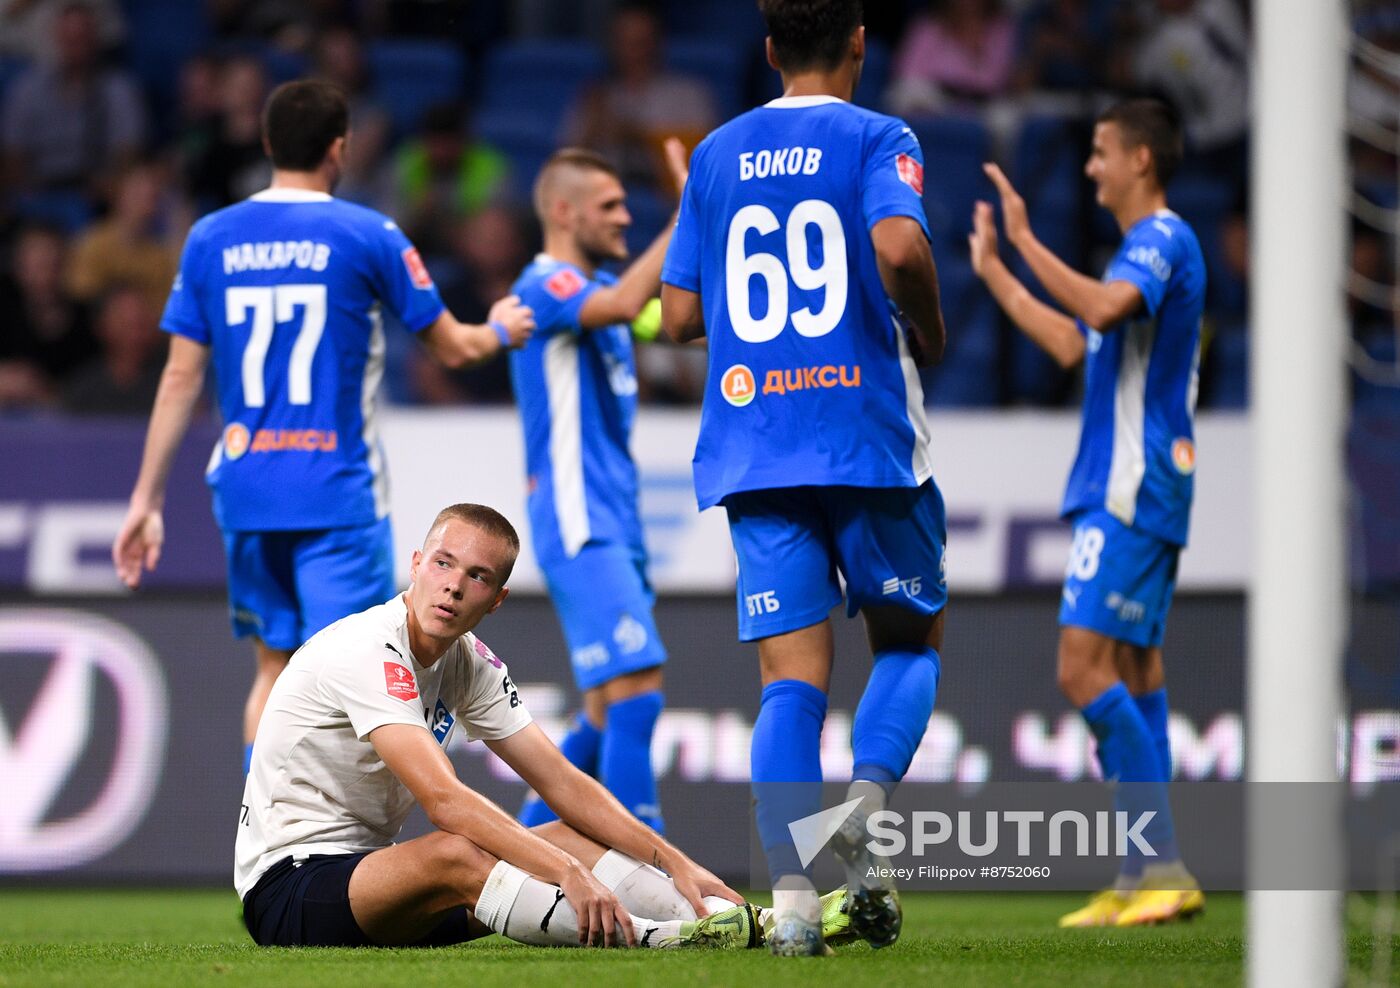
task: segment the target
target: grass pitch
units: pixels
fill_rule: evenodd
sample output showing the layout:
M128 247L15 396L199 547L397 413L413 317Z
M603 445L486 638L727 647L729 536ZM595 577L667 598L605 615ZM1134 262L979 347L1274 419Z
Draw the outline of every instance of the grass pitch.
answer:
M242 929L233 892L218 890L90 890L38 891L0 890L0 986L82 985L139 986L245 985L348 988L353 985L451 985L492 986L608 984L608 988L672 985L749 985L759 988L810 984L817 978L844 985L939 984L965 986L1096 985L1207 986L1239 983L1243 972L1243 902L1239 895L1211 894L1206 913L1194 922L1156 929L1059 932L1054 918L1084 901L1078 894L906 894L904 935L897 946L877 954L862 944L842 948L831 958L792 961L759 953L551 950L518 946L495 936L461 947L432 950L261 949L252 944ZM1349 963L1355 978L1371 972L1373 938L1364 926L1369 907L1354 904L1348 935Z

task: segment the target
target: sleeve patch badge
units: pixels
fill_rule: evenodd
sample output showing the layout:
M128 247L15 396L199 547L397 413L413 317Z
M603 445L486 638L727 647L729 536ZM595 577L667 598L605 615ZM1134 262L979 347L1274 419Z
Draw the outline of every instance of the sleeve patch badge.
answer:
M401 256L411 280L416 288L425 290L433 288L433 281L419 253L415 247L410 246L403 250Z
M385 661L383 665L387 691L389 695L403 701L408 701L418 698L418 693L416 681L411 671L404 666L394 662Z
M486 644L479 639L473 636L473 648L478 656L489 663L497 669L502 668L502 662Z
M586 283L582 276L570 268L562 268L543 283L547 292L558 301L566 301L575 296L584 288Z
M910 155L900 153L896 159L896 167L899 180L909 186L919 195L923 195L924 170L923 165Z

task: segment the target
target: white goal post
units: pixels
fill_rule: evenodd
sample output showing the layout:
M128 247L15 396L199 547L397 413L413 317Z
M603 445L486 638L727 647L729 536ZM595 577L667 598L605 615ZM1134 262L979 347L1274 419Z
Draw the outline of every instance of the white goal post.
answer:
M1250 404L1254 447L1253 573L1248 601L1247 778L1251 783L1330 782L1337 778L1337 734L1342 707L1342 655L1347 617L1344 444L1348 327L1344 299L1343 264L1349 183L1344 144L1347 5L1337 0L1256 0L1250 231L1252 256ZM1266 818L1256 784L1250 787L1248 826L1247 966L1252 988L1339 985L1343 978L1342 927L1343 834L1339 788L1319 785L1317 812ZM1322 854L1335 878L1332 890L1259 890L1272 859L1292 853L1312 860Z

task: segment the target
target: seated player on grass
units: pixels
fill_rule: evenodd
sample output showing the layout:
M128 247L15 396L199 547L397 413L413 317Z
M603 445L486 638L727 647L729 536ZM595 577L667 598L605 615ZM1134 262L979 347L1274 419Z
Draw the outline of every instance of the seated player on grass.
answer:
M258 729L238 823L235 881L249 932L261 946L448 945L497 932L524 944L748 948L763 944L762 918L731 889L625 810L601 784L571 765L527 713L505 666L471 631L503 603L520 542L509 521L489 507L461 503L442 510L413 559L409 590L381 605L344 618L316 635L297 652L273 688ZM456 728L483 742L539 794L561 819L530 830L458 779L444 749ZM394 841L415 801L422 806L435 831L397 845Z

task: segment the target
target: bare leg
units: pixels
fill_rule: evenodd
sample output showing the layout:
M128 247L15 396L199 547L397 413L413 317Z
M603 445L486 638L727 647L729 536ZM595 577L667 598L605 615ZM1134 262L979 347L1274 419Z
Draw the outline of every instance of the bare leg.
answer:
M428 935L453 909L473 906L481 895L483 884L497 860L465 838L439 831L413 840L376 851L364 858L352 873L349 885L350 905L358 926L372 942L383 945L411 944ZM490 932L481 924L480 936Z
M1082 709L1120 680L1118 657L1122 643L1099 633L1078 627L1063 626L1060 633L1057 676L1060 689L1075 707Z
M1134 696L1141 696L1165 687L1165 674L1162 649L1158 647L1142 647L1120 642L1115 659L1119 675Z
M256 672L246 701L244 715L244 743L253 743L265 704L275 682L289 662L293 651L270 648L259 640L255 640L254 646L255 650Z
M828 619L811 626L760 640L758 644L762 682L764 687L781 680L797 680L816 687L824 692L828 691L834 652L834 645L831 625Z

